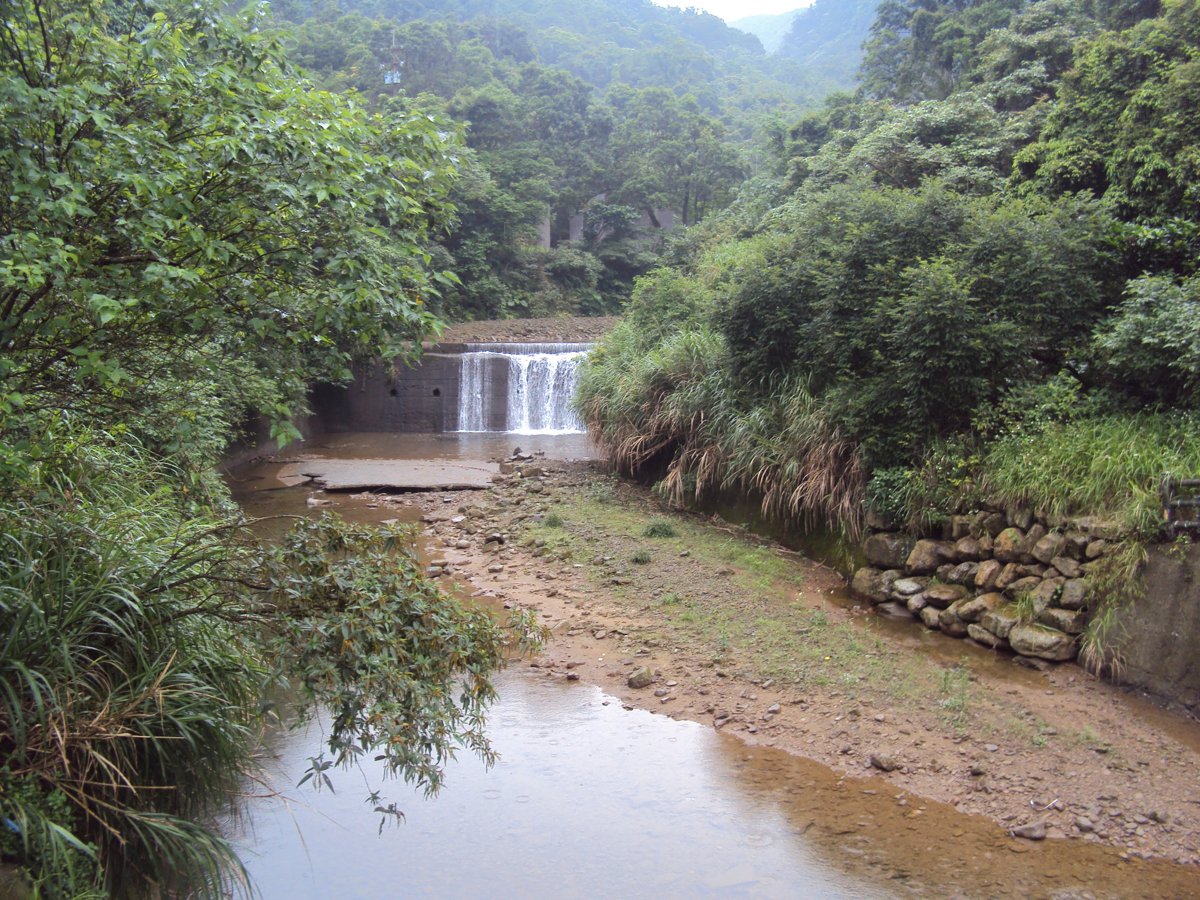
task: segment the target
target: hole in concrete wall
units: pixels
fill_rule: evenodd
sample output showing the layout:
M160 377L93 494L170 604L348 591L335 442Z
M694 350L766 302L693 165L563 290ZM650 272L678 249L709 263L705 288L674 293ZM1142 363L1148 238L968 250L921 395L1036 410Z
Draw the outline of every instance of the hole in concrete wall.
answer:
M389 391L390 396L394 397L398 396L398 392L396 388L392 387Z
M432 391L432 395L435 397L440 397L441 393L440 388L434 388Z

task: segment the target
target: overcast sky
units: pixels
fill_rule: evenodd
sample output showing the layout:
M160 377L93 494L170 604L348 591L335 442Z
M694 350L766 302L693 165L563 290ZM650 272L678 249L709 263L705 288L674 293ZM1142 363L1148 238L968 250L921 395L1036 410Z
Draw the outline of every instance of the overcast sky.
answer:
M727 20L731 21L753 15L768 14L779 14L811 5L812 0L698 0L694 2L667 0L652 0L659 5L688 8L693 7L701 9Z

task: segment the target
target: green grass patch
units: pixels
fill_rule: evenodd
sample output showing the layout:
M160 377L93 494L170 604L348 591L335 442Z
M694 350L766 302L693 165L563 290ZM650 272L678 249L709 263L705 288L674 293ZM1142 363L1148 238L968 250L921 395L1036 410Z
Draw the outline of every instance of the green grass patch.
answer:
M648 538L669 538L677 536L673 525L668 521L659 519L651 522L643 529L642 536Z

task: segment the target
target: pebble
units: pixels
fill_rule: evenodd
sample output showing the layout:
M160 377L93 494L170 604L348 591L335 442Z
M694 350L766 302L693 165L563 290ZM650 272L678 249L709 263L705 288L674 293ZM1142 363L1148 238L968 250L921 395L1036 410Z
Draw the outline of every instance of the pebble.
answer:
M1018 826L1011 829L1011 834L1015 837L1036 841L1045 840L1047 832L1045 821L1038 821Z

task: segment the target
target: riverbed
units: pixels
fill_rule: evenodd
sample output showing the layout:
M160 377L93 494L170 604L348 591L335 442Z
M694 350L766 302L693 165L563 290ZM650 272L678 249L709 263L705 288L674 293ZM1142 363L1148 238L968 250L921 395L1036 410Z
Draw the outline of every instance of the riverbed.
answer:
M1029 842L1010 837L991 820L961 813L880 778L853 777L780 750L754 745L708 726L653 714L586 681L568 679L561 667L521 662L502 675L488 730L502 760L491 772L467 754L451 765L442 794L428 801L399 784L382 785L386 796L405 810L406 822L379 830L380 819L363 800L378 781L371 772L339 772L334 777L335 792L292 788L319 747L320 731L277 734L268 747L267 795L249 799L229 829L264 897L729 896L763 897L1020 896L1195 897L1200 879L1195 868L1123 858L1111 848L1074 841ZM309 505L311 497L359 520L418 519L422 509L367 495L325 495L303 485L288 487L274 479L282 463L270 461L238 476L239 497L252 514L317 514L327 507ZM296 448L287 457L476 459L512 453L512 436L409 436L347 435ZM587 457L586 439L540 447L523 437L523 451Z

